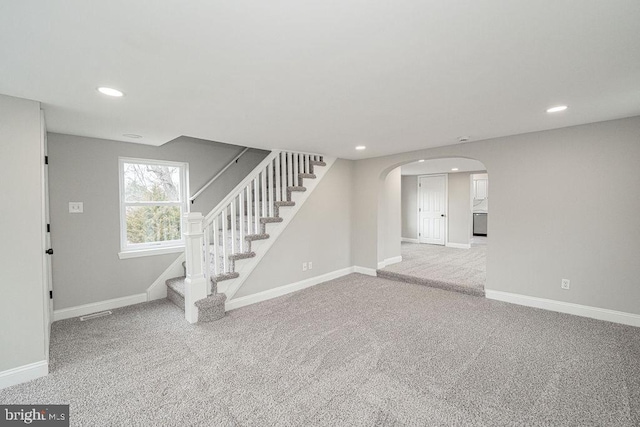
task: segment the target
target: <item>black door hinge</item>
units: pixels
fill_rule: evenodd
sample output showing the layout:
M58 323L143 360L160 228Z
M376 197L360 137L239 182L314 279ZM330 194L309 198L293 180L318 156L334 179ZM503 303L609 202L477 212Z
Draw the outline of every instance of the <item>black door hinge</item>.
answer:
M50 289L49 294L50 299L53 299L53 290L52 292Z
M45 156L45 165L48 165L49 163L48 156Z
M50 232L50 224L47 224L47 232Z

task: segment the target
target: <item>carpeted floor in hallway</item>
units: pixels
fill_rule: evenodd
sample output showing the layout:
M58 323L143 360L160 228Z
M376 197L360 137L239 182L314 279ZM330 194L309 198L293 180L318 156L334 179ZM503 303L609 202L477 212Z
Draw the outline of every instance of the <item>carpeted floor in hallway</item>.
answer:
M231 312L220 322L187 325L180 310L165 300L115 310L112 316L81 322L74 318L53 324L50 376L0 391L0 403L70 403L72 425L219 426L335 426L448 425L511 426L516 425L631 426L640 424L640 329L514 305L423 286L353 274L305 290Z
M486 280L486 243L474 245L469 249L452 248L439 245L421 244L403 242L401 246L402 261L388 266L378 271L379 276L391 279L465 293L473 295L484 296L484 288Z

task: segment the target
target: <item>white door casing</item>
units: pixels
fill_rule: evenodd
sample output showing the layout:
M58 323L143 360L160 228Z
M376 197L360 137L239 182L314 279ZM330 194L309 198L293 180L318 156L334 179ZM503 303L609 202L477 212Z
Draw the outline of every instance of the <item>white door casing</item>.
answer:
M44 113L41 109L41 150L42 156L41 160L42 164L42 179L43 222L43 238L44 270L44 285L45 317L45 343L46 355L47 361L49 355L50 329L53 316L53 300L50 296L53 291L52 266L52 255L46 253L46 251L52 248L50 234L49 188L48 175L48 149L46 127Z
M418 197L419 239L420 243L446 245L447 205L447 174L440 175L434 175L420 176L418 179Z

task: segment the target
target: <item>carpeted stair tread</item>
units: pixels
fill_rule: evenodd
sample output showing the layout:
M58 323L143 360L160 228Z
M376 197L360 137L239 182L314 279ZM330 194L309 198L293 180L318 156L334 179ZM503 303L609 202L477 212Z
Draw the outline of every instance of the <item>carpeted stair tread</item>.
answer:
M238 253L229 255L229 259L233 261L244 259L252 258L256 256L256 252L241 252L243 253Z
M430 279L407 275L405 274L378 269L377 272L377 276L386 279L408 283L422 285L439 289L461 293L469 295L485 297L484 289L476 288L440 280Z
M311 173L299 173L299 178L304 178L315 179L317 178L315 174Z
M225 316L225 308L226 294L214 294L203 299L196 301L195 304L199 311L198 314L198 322L209 322L221 319Z
M167 287L172 290L179 294L180 296L184 296L185 288L184 280L186 279L185 275L180 277L172 278L165 281Z
M311 160L309 164L315 166L326 166L326 163L323 161Z
M253 234L247 235L245 236L245 240L250 241L261 240L265 240L269 238L270 237L269 234L264 233L262 234Z
M279 223L283 221L283 218L279 217L262 217L258 220L261 224L272 223Z
M274 205L278 207L287 206L295 206L296 203L292 201L278 201L274 202Z
M185 277L183 276L169 279L165 282L167 287L167 299L177 306L183 310L185 306L184 297L185 286L184 283Z
M216 283L222 281L234 279L239 277L239 273L235 272L228 272L230 273L226 273L215 276L215 279Z
M291 186L287 187L287 200L291 200L292 194L294 192L304 192L307 190L306 187L300 186Z

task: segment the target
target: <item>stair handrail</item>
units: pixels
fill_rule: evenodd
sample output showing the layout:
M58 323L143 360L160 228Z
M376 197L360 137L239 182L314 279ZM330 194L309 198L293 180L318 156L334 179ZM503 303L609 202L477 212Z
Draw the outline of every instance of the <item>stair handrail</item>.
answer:
M220 171L193 195L189 199L192 205L196 198L201 194L229 168L232 165L244 154L249 150L249 147L246 147L236 156Z
M291 150L273 149L268 156L249 173L247 175L233 190L228 193L226 197L219 202L204 218L204 222L205 224L209 223L211 219L233 200L238 194L241 191L261 172L265 169L268 164L272 162L279 153L285 152L295 152ZM294 151L298 154L316 156L320 157L323 156L322 154L298 151Z
M210 220L232 201L238 194L244 188L254 179L256 175L263 171L268 164L273 161L277 154L283 150L272 150L269 155L263 159L263 161L256 166L236 187L228 193L226 197L219 202L204 218L204 224L209 224Z

